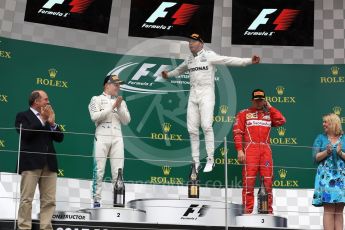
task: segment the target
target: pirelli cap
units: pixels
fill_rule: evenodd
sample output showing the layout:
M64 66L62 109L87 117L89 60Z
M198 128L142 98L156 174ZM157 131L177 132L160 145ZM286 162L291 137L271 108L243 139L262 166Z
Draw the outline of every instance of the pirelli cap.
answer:
M194 33L190 35L189 38L190 39L202 42L203 44L204 42L202 38L199 34L195 33Z
M254 91L253 89L252 95L252 99L255 100L265 99L265 92L263 90L259 89L255 89Z
M115 75L108 75L104 80L104 84L102 85L108 84L106 83L120 84L124 84L124 81L120 80L119 76Z

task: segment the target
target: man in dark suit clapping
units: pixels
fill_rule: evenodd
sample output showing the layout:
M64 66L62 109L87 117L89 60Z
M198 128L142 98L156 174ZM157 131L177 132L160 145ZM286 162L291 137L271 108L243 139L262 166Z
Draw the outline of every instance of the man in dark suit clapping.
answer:
M32 209L32 202L37 184L39 185L40 195L40 229L53 229L51 223L52 216L56 205L55 201L58 166L53 141L59 142L63 141L64 136L59 127L55 122L55 114L49 102L48 96L43 90L36 90L31 93L29 97L29 109L23 112L19 112L16 117L15 123L18 133L21 129L21 140L19 164L19 172L22 176L20 190L21 198L18 213L18 229L32 229L31 215Z

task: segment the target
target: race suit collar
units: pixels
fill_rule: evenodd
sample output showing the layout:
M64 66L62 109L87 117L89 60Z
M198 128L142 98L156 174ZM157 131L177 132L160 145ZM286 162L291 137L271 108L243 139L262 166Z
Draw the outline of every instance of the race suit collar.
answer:
M258 109L252 106L249 108L251 111L258 112L262 112L260 111L264 112L264 109Z
M204 52L206 50L202 49L200 51L195 54L193 54L194 57L198 56Z
M107 93L103 92L102 95L109 99L114 99L117 97L109 95Z

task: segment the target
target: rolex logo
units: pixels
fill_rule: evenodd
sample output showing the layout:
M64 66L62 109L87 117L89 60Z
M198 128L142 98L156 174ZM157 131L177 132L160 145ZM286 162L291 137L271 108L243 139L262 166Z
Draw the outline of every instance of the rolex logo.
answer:
M169 123L163 123L161 124L162 132L161 132L156 133L154 132L151 133L151 139L159 140L172 141L182 141L183 139L182 134L170 133L172 125Z
M221 149L220 147L220 152L222 156L223 156L228 153L228 150L223 147Z
M37 77L36 80L36 84L38 85L42 85L51 87L66 88L66 89L69 88L68 83L67 81L59 80L54 79L56 78L58 72L56 69L52 68L51 67L48 71L49 78L43 77Z
M163 176L151 176L150 181L151 184L161 184L178 185L183 185L184 183L184 179L180 177L169 177L172 168L167 165L163 166L162 165Z
M63 177L64 177L64 169L58 169L58 175L56 176Z
M168 176L169 175L171 171L171 167L167 166L163 166L162 168L164 176Z
M286 128L285 128L281 126L282 127L277 128L278 135L281 136L285 136L286 130Z
M7 103L8 103L8 95L0 94L0 102Z
M340 68L336 66L332 66L334 67L331 67L331 71L332 75L336 76L337 74L338 76Z
M169 123L164 123L162 124L163 132L165 132L166 133L170 131L172 125Z
M284 93L285 88L282 86L277 86L276 89L277 94L279 95L283 95Z
M275 88L277 95L278 96L266 96L266 100L271 103L280 103L295 104L296 102L296 97L294 96L288 96L284 94L286 93L285 90L286 90L284 86L279 85Z
M230 123L234 122L235 118L235 116L231 115L229 112L229 106L225 105L220 105L219 108L219 114L214 116L213 117L213 121L216 123Z
M5 140L1 139L0 140L0 148L5 148Z
M64 124L60 124L59 127L62 132L66 132L66 125Z
M221 114L225 115L226 114L228 110L228 106L224 105L222 105L221 104L220 109Z
M333 108L333 112L337 115L339 116L341 114L342 108L339 106L334 106Z
M3 50L0 50L0 58L11 59L12 58L11 53L11 52ZM2 42L1 40L0 43Z
M58 71L56 69L52 68L48 70L48 75L49 73L50 78L55 78L57 74Z
M281 126L277 128L277 132L279 137L271 137L270 139L270 143L276 145L296 145L298 144L298 140L297 137L286 137L286 131L287 129Z
M287 175L287 171L284 169L280 169L278 172L281 179L285 179Z

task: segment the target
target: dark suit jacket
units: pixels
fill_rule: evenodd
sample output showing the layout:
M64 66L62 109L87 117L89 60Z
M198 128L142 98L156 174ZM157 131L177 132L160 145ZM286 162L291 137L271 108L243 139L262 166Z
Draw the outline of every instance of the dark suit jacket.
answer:
M51 132L49 123L42 127L42 124L36 115L29 109L29 110L23 112L19 112L16 117L15 124L18 134L19 132L20 124L22 124L22 129L29 129L27 130L22 130L21 143L20 156L19 169L19 173L29 170L42 169L47 164L51 172L58 172L58 167L55 149L52 141L63 142L64 135L58 126L55 132Z

